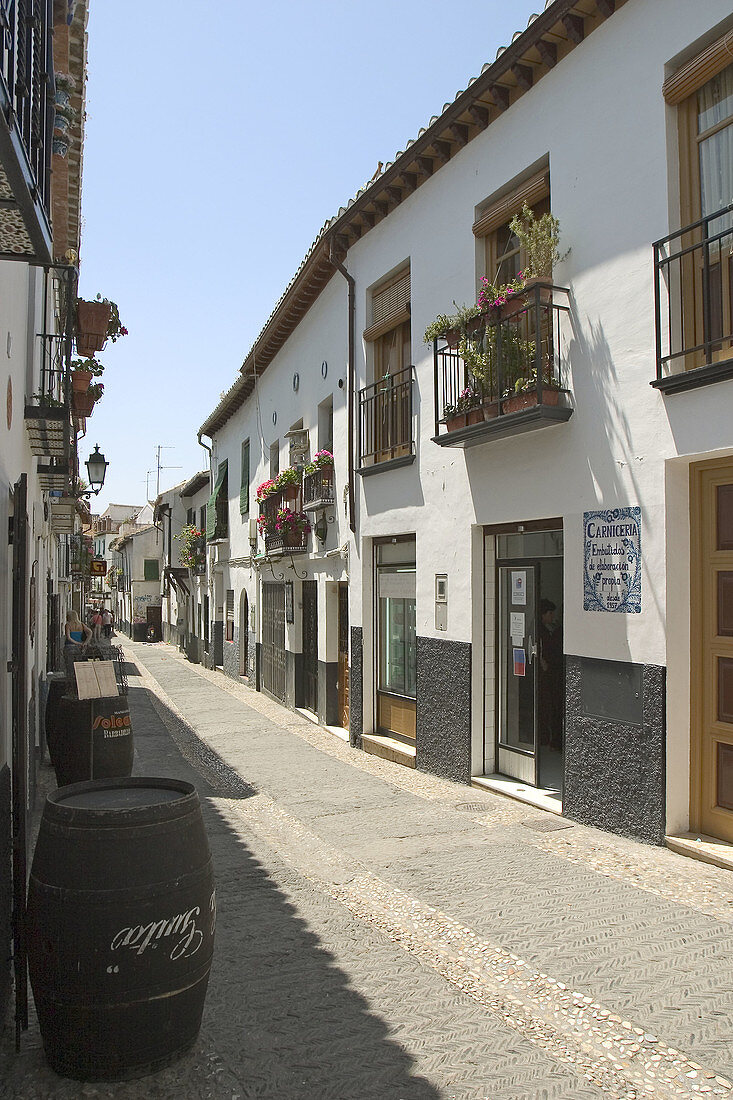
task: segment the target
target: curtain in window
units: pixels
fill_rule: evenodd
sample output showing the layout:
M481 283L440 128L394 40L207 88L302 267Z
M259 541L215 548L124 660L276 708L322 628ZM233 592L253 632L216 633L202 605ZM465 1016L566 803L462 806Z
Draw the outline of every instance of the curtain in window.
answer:
M733 203L733 65L730 65L698 91L698 131L700 135L728 119L731 123L706 138L702 137L699 145L701 201L702 215L708 215ZM733 222L730 215L724 220L717 221L710 226L714 233L731 226Z

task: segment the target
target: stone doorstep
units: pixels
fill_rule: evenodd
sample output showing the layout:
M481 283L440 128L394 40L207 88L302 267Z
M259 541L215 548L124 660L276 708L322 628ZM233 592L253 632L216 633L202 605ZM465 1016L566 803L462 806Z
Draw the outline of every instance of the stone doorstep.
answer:
M344 741L349 743L349 731L343 728L320 723L318 717L312 712L304 708L296 707L294 709L296 713L321 729L323 729Z
M562 800L553 792L540 788L536 788L513 778L498 774L493 774L482 776L472 776L471 785L477 788L490 790L516 800L562 816Z
M726 869L733 870L733 845L719 839L704 834L693 832L686 832L676 835L669 835L665 837L666 846L674 852Z
M372 734L362 734L362 747L364 751L371 754L413 769L416 765L416 748L390 737Z

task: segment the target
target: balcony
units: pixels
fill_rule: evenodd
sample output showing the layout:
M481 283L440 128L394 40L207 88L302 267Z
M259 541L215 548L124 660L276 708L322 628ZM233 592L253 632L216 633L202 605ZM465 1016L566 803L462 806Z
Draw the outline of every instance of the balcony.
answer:
M265 550L267 554L276 555L299 553L308 553L308 531L288 531L286 532L275 532L265 535Z
M313 511L330 506L335 505L334 466L329 466L318 469L313 473L305 475L303 481L303 495L302 506L304 511Z
M50 456L55 459L65 459L70 445L71 427L69 410L63 398L63 370L43 367L39 392L32 395L30 402L25 406L24 416L31 452L38 457Z
M656 377L651 384L667 395L733 378L733 204L654 243L656 355Z
M415 442L413 420L413 389L415 370L412 365L401 371L386 375L376 383L359 390L358 450L359 459L358 474L365 476L412 463L415 458Z
M498 311L481 315L473 321L464 337L456 331L434 341L434 399L436 416L434 442L441 446L467 447L568 422L573 413L568 390L562 385L568 369L561 360L558 335L561 315L569 313L567 289L542 282L536 282Z
M51 70L51 30L46 16L51 5L21 6L15 19L13 4L0 3L0 200L0 256L50 263L53 259L50 223L50 172L54 110Z

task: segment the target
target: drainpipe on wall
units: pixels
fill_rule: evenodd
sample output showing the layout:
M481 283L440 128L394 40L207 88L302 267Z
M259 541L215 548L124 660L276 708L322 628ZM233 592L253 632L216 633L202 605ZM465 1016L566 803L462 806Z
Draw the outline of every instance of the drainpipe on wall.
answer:
M212 465L213 457L212 448L202 441L201 432L197 433L197 434L197 440L199 444L203 448L208 451L209 457L210 487L211 489Z
M329 246L329 260L334 267L341 272L348 284L348 358L347 381L348 421L347 435L348 457L348 485L349 525L351 532L355 535L354 470L353 437L354 423L355 338L355 279L349 273L343 264L335 258L334 243L331 239Z

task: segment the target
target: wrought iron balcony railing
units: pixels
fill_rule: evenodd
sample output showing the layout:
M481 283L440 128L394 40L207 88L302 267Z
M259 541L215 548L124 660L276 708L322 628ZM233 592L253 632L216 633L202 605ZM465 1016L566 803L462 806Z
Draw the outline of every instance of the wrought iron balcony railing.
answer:
M308 533L304 531L287 531L269 533L265 535L265 549L267 554L280 553L306 553L308 549Z
M557 287L548 282L536 282L501 308L474 319L463 333L455 330L446 337L434 340L434 368L435 442L443 446L465 446L566 421L573 415L565 385L566 367L561 358L558 338L560 316L569 312L566 288Z
M52 261L50 221L50 174L54 109L54 92L51 41L51 4L44 0L3 0L0 4L0 162L12 196L0 213L0 251Z
M309 511L335 504L334 466L318 468L314 473L305 475L303 481L303 509Z
M384 463L405 464L413 461L415 454L415 437L413 421L413 387L415 370L412 365L401 371L386 375L377 382L359 390L359 411L358 434L359 472L363 473Z
M656 377L652 384L665 392L675 392L733 377L733 203L712 214L654 243L656 356Z

